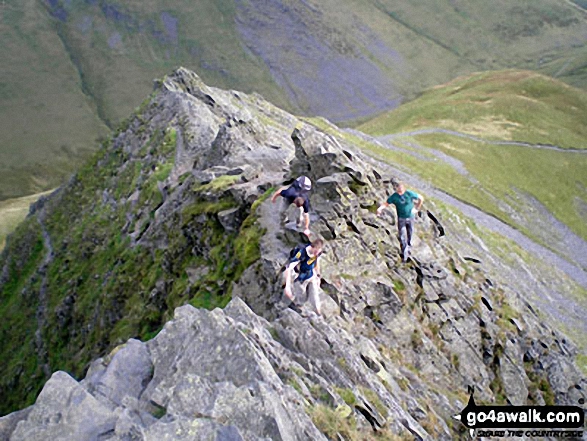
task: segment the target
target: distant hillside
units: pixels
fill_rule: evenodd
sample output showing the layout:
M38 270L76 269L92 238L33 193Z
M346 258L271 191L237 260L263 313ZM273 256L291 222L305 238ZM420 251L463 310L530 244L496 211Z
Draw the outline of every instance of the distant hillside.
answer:
M567 258L587 268L587 222L587 92L541 75L525 71L505 71L472 75L429 90L413 101L361 125L359 129L377 137L385 149L385 155L460 199L478 207L546 244Z
M94 142L138 106L151 89L151 80L182 64L197 71L209 84L262 94L268 101L298 114L321 115L335 121L363 119L398 105L426 88L468 72L509 67L538 69L580 86L585 86L585 40L587 25L583 8L565 0L471 2L463 0L421 1L375 0L246 2L242 0L200 1L172 0L168 2L103 0L74 1L58 0L6 0L2 2L1 44L0 123L4 129L0 134L0 200L26 195L56 186L64 180L98 144Z
M356 128L377 136L432 127L437 127L459 131L491 140L503 140L555 145L565 149L587 149L587 92L533 72L509 70L505 71L479 73L459 78L446 84L429 89L416 99L390 112L380 115Z
M29 212L30 205L37 201L42 196L44 196L50 193L50 191L20 198L0 201L0 253L5 245L6 237L13 232L17 225L26 217Z
M581 46L566 51L566 56L561 58L555 57L546 57L540 60L538 71L542 73L561 80L573 86L585 89L587 82L587 47Z

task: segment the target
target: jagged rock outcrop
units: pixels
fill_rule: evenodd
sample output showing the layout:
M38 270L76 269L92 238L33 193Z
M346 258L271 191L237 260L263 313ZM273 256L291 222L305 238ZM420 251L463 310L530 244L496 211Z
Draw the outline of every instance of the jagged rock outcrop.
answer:
M79 383L63 372L54 373L31 408L0 419L0 434L8 439L91 439L110 440L211 439L455 439L465 429L450 418L466 405L468 386L474 386L478 402L579 404L586 396L587 381L574 364L575 346L526 305L523 295L473 261L464 259L446 236L452 234L431 200L418 222L412 262L401 264L393 216L373 213L388 191L390 176L383 165L360 152L360 148L327 122L300 120L266 103L260 97L206 87L194 73L181 69L156 84L155 92L86 168L55 194L40 203L9 242L1 260L3 297L13 314L0 329L2 340L20 338L19 347L3 342L2 358L6 372L0 391L16 397L4 405L14 409L44 381L44 366L65 370L84 380ZM280 213L268 197L275 188L303 173L312 178L312 232L327 241L322 267L324 317L317 317L303 304L301 315L282 302L280 272L290 249L304 239L299 232L281 226ZM14 319L26 324L22 333L13 334ZM523 274L534 282L546 275Z

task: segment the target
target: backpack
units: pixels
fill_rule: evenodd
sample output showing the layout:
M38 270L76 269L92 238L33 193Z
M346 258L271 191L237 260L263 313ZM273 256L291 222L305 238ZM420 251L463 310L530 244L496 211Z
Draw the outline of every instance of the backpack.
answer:
M299 244L292 249L289 254L289 261L290 263L297 258L297 254L302 252L306 247L310 245L309 243L307 244Z
M292 184L293 187L300 192L307 193L311 190L311 180L305 176L299 176Z

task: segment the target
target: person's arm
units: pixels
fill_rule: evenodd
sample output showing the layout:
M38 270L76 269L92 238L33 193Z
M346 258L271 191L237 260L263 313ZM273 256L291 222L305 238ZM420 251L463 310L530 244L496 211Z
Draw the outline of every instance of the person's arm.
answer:
M377 211L377 215L380 216L384 209L386 209L390 204L386 201L385 201L378 207Z
M315 266L316 272L316 274L320 279L321 277L320 258L321 257L318 257L316 261L316 268Z
M285 282L284 294L291 300L294 300L291 287L291 273L295 267L298 263L297 261L288 264L284 272Z
M304 234L309 237L311 235L311 231L309 229L310 221L309 208L310 210L308 198L306 196L303 207L304 215Z
M419 194L414 192L413 191L411 196L413 201L415 201L414 204L414 206L415 214L420 211L422 205L424 200L422 196Z
M273 195L271 199L272 202L274 203L276 201L277 197L281 195L281 192L287 188L288 187L282 187L276 191Z

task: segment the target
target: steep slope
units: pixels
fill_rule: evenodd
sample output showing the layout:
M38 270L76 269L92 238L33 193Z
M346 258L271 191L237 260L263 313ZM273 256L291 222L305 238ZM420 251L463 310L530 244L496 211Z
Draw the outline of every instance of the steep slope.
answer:
M550 78L526 71L506 71L477 74L459 79L425 92L422 96L391 113L384 114L358 127L363 131L376 136L389 157L452 195L493 215L551 249L569 261L587 271L587 225L585 218L587 203L587 151L584 146L587 135L587 93Z
M245 2L240 0L205 1L123 1L5 0L2 4L2 84L0 88L0 124L12 130L0 133L2 173L0 183L0 199L22 196L55 187L86 158L96 139L129 114L149 90L153 79L181 64L198 70L208 84L250 92L255 90L277 105L302 114L321 115L335 121L365 118L398 105L402 99L413 97L422 90L468 72L509 67L539 69L584 87L583 65L587 24L584 11L566 0L468 2L459 0L423 1L374 0ZM73 123L78 130L68 130Z
M339 431L346 439L395 439L454 439L464 430L451 419L466 403L468 386L475 386L477 401L505 403L578 403L585 398L587 381L574 363L579 352L571 340L550 325L553 315L564 314L580 339L585 325L583 304L572 296L576 286L557 271L543 271L540 263L511 256L505 263L484 244L484 238L456 214L436 201L427 202L428 212L418 221L413 260L406 265L400 262L393 217L378 217L372 212L388 191L387 166L364 155L339 132L335 137L274 107L257 96L207 87L194 73L181 69L159 83L144 105L67 185L36 204L31 215L10 239L0 259L0 323L3 413L33 402L41 385L51 376L33 407L0 419L0 432L16 439L48 439L65 433L107 439L260 439L335 439ZM324 317L316 317L303 306L301 316L282 303L280 272L290 249L302 240L299 232L281 228L279 214L268 198L273 188L305 172L315 182L312 197L312 230L327 240L322 279ZM533 307L532 293L565 299L552 312ZM210 312L191 307L227 306ZM58 370L65 370L84 382L78 383ZM92 422L85 417L87 408L94 408ZM130 337L152 340L145 344L132 339L119 348Z

